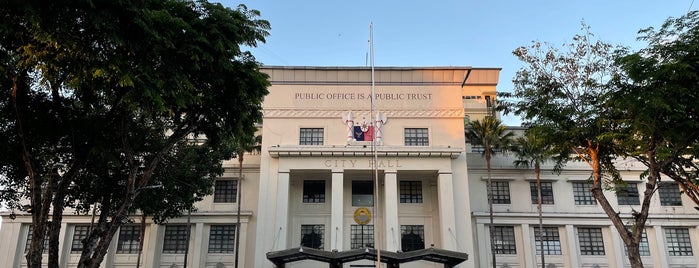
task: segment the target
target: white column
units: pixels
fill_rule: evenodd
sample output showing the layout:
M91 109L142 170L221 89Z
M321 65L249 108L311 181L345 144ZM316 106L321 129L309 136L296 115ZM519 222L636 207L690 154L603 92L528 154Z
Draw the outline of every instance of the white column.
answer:
M287 239L289 232L288 220L289 204L290 178L289 171L278 171L277 192L276 217L274 232L278 233L276 236L274 244L274 251L282 250L288 248Z
M573 225L566 225L565 228L566 228L567 242L569 252L568 257L569 255L569 260L571 264L571 267L580 267L581 264L579 259L578 256L580 254L578 248L577 237L575 233L575 229Z
M400 229L398 221L398 192L397 171L385 171L385 184L384 188L385 192L384 194L385 206L384 211L385 219L385 250L394 252L400 249Z
M248 239L247 235L248 233L248 222L247 217L245 220L241 220L241 224L240 231L235 235L240 235L239 240L240 244L239 253L239 259L238 261L239 267L247 267L245 262L246 258L246 246Z
M529 224L522 224L521 226L522 230L523 252L525 267L537 267L537 263L538 259L536 253L536 245L537 247L536 239L532 240L531 229ZM537 224L534 228L538 228Z
M69 237L68 226L69 225L65 222L64 221L61 225L61 229L59 233L59 241L63 241L64 242L59 244L59 252L71 252L71 245L70 241L72 241L72 237ZM59 254L59 263L63 265L60 267L67 267L67 265L70 260L70 256L66 254Z
M490 263L491 259L491 254L490 242L489 227L485 227L485 222L477 222L476 227L477 232L477 236L476 243L480 254L478 254L479 257L480 267L492 267L492 263ZM471 256L471 254L468 255Z
M669 258L666 245L665 236L662 229L663 229L662 226L653 226L655 233L657 241L657 246L658 246L656 250L658 258L660 262L660 267L669 267Z
M455 223L455 215L457 212L455 211L452 172L444 172L440 171L438 177L438 202L440 222L440 229L442 248L449 250L456 251L457 247Z
M193 233L194 237L193 242L190 246L191 266L188 266L194 268L205 267L205 261L206 252L203 250L208 250L208 247L205 247L203 242L204 234L204 223L195 223Z
M343 235L344 225L344 175L342 170L333 170L331 180L331 226L326 232L326 237L329 236L331 241L330 248L333 250L343 251L344 241L343 243L344 233Z
M616 267L624 267L624 258L628 259L626 253L625 255L626 249L624 242L621 239L620 235L618 231L614 225L610 225L609 227L613 249L608 255L612 260L610 260L610 265L612 261L615 263Z
M146 228L146 235L148 235L144 237L144 242L142 256L142 262L141 267L158 267L161 260L162 251L163 247L163 242L165 226L156 224L149 223L149 224Z

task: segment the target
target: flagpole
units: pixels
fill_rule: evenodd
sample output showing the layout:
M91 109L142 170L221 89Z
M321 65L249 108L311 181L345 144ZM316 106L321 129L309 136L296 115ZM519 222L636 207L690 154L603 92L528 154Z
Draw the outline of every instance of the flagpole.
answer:
M376 122L374 112L376 104L375 99L375 80L374 57L373 32L373 21L370 24L370 52L371 74L371 96L370 121L373 126L372 129L372 137L371 144L372 154L374 158L373 171L375 187L374 188L376 199L374 213L374 219L376 219L374 229L374 235L376 242L377 262L379 267L381 267L381 255L380 251L381 247L381 237L380 231L381 229L379 223L380 198L378 170L378 158L375 141L376 137L377 127L374 122Z

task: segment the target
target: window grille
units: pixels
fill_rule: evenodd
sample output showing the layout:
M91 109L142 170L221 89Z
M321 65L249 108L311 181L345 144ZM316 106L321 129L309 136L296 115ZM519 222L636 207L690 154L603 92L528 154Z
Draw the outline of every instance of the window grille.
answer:
M597 203L592 194L590 190L592 186L592 182L573 182L573 189L574 203L577 205L596 205Z
M208 253L233 253L235 245L234 246L236 231L236 225L210 225L210 232L208 248Z
M299 145L323 145L324 141L323 138L324 132L323 134L324 130L323 128L301 128L300 130L299 141Z
M422 186L422 181L400 181L400 203L423 203Z
M404 128L404 146L429 146L428 128Z

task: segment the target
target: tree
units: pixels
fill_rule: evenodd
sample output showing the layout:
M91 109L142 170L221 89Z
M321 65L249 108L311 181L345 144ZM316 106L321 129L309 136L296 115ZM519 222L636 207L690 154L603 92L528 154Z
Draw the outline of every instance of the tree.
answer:
M472 145L478 145L483 146L483 154L486 161L488 177L487 184L489 210L490 226L490 239L493 268L496 268L496 256L493 233L493 226L494 222L493 215L493 209L491 171L491 158L499 151L507 149L511 141L514 134L507 129L500 120L492 116L486 116L483 121L477 120L472 122L466 134L468 139Z
M539 222L539 247L541 250L541 267L545 268L545 258L543 240L544 231L543 228L542 205L541 186L541 181L540 177L541 169L541 165L554 157L554 151L551 144L547 143L543 137L543 133L538 128L531 128L525 131L525 135L516 139L515 144L516 145L511 148L517 158L514 162L515 167L533 167L536 176L537 192L537 206Z
M239 173L237 187L237 199L236 224L235 247L235 256L234 267L238 268L239 250L240 218L241 214L242 192L243 169L244 155L247 152L259 152L261 149L262 140L262 136L258 135L253 136L243 136L238 139L236 143L236 156L238 160Z
M613 164L619 149L618 140L619 129L613 119L608 116L611 112L609 106L605 105L613 90L608 86L609 80L619 74L619 70L613 61L616 47L594 39L588 28L583 24L584 33L575 35L572 42L563 46L567 51L562 51L548 43L533 42L531 46L518 48L513 52L525 65L517 73L513 81L516 89L510 94L502 94L503 97L510 98L508 110L522 117L526 125L536 126L545 132L544 139L558 149L557 163L562 164L570 160L578 160L586 162L592 168L592 195L612 222L628 249L628 257L632 267L643 267L639 252L639 245L645 224L647 218L634 214L629 217L633 219L634 227L628 230L621 215L612 207L603 192L603 180L607 177L611 183L620 181L619 175ZM647 213L649 202L653 192L646 189L641 213ZM646 184L646 187L654 188L653 184Z
M28 267L42 267L42 239L49 234L49 267L58 267L58 239L64 208L74 206L80 213L95 207L99 218L84 241L79 267L99 267L115 232L139 208L161 221L179 215L210 189L212 179L220 173L221 161L234 155L233 139L255 133L255 123L261 119L261 104L268 82L251 53L242 50L241 45L254 46L268 35L269 23L258 18L259 12L240 6L234 10L204 1L58 1L47 3L28 1L13 1L0 7L0 86L5 89L0 95L0 129L5 141L0 146L4 153L0 158L0 179L3 185L18 191L3 193L1 197L14 209L23 209L23 200L29 199L34 234L27 257Z
M664 174L679 184L685 194L699 206L699 188L697 182L699 167L697 160L699 152L699 77L697 73L699 69L699 11L693 11L679 18L669 18L659 29L649 28L639 31L639 40L648 42L648 46L633 53L626 51L620 52L617 62L625 72L615 78L614 85L618 88L612 98L609 106L613 108L619 125L623 128L625 155L634 158L648 167L648 181L655 185L661 179L660 174Z

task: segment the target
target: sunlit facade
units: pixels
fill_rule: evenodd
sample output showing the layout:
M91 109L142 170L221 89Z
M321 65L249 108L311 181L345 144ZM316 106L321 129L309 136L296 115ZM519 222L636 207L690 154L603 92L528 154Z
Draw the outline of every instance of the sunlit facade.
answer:
M458 267L492 267L491 258L485 162L478 147L471 146L465 138L466 124L491 114L500 70L495 68L447 67L384 67L375 69L374 106L372 110L372 72L367 67L263 67L272 84L263 104L264 120L260 127L262 150L245 156L241 190L235 185L239 177L237 159L225 162L226 174L215 183L214 195L205 198L189 216L173 219L163 226L146 221L143 252L139 255L140 215L134 215L134 223L124 226L115 238L102 267L146 267L186 267L201 268L234 267L234 235L240 235L239 267L276 267L270 259L273 253L306 248L330 253L377 247L388 252L416 252L428 248L469 255ZM623 243L608 219L591 197L586 184L591 172L584 163L572 163L560 174L553 174L549 165L543 171L544 249L538 248L538 224L536 198L532 198L533 171L514 167L512 155L498 155L493 158L494 230L497 267L537 267L543 250L548 267L628 267ZM670 184L656 192L642 250L646 267L696 267L699 250L699 216L690 201ZM4 212L0 236L0 262L9 267L25 267L24 255L31 221L29 216L21 213L12 221ZM61 267L74 267L79 256L80 240L89 227L91 216L65 215L61 233ZM618 163L623 176L630 183L623 196L605 192L615 206L627 218L638 203L642 183L638 176L644 168L631 160ZM304 259L305 254L273 260L285 262L285 267L330 267L327 262ZM370 267L375 262L362 258L345 258L338 267ZM422 259L412 262L401 263L399 267L448 267L434 260ZM241 232L235 230L238 189L242 191ZM510 129L521 134L523 129L514 127Z

